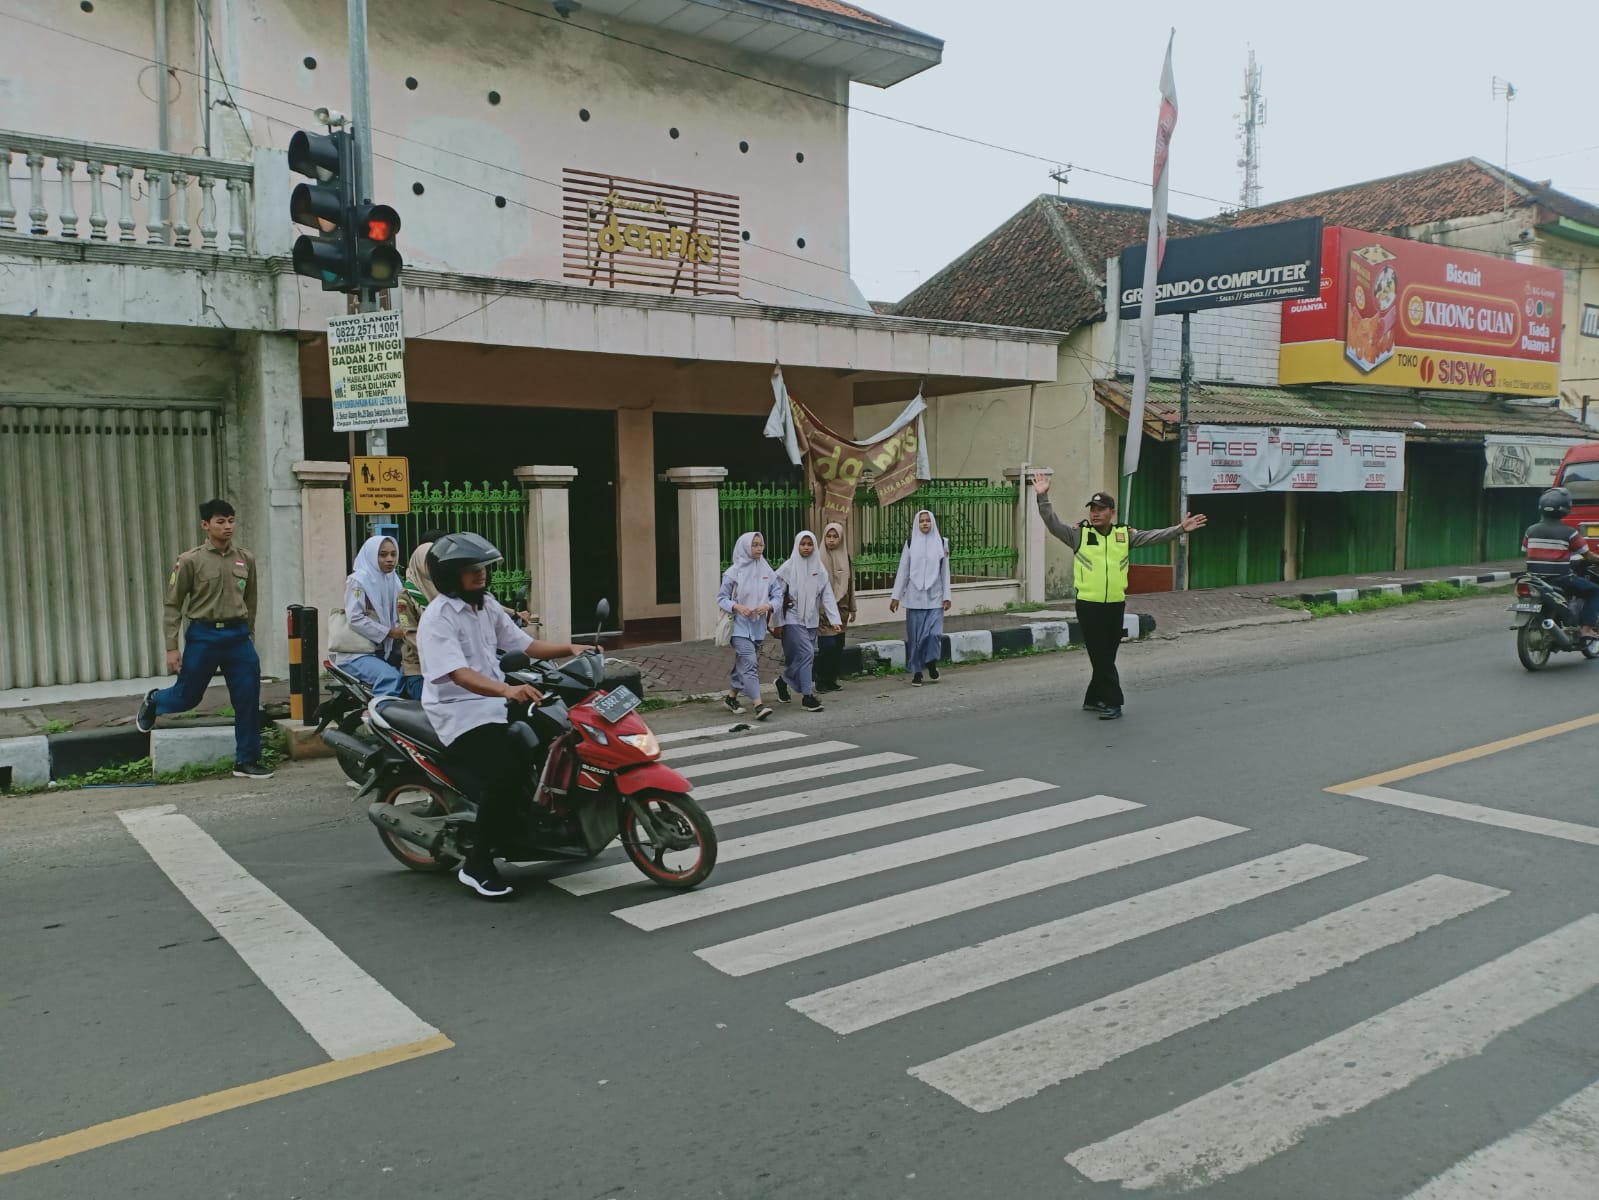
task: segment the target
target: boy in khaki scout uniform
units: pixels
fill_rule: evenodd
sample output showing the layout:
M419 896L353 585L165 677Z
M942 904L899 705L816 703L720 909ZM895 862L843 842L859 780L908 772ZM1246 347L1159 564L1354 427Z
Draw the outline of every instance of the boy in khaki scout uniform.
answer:
M200 505L199 513L207 541L180 555L169 578L165 602L165 634L168 670L179 676L174 686L149 692L137 711L136 726L147 733L160 715L187 711L197 706L218 666L222 669L235 715L236 752L235 777L267 779L273 776L261 763L260 714L260 664L253 640L257 601L257 578L254 554L232 544L236 510L225 500L214 499ZM181 654L178 649L179 629L185 615L189 621Z

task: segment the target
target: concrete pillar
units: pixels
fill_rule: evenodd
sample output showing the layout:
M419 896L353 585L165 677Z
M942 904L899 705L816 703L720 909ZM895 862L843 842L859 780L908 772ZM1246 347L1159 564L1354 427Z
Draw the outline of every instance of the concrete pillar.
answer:
M653 410L622 410L617 414L618 514L620 536L620 614L631 620L676 615L675 608L657 604L655 460Z
M1048 536L1039 511L1032 484L1034 478L1053 478L1053 469L1028 467L1026 485L1019 503L1022 509L1020 522L1019 569L1022 586L1021 601L1029 603L1042 603L1046 598L1046 557ZM1021 484L1021 468L1006 468L1004 477L1014 486Z
M719 467L681 467L667 470L667 479L678 486L680 554L681 639L686 642L712 639L719 614L716 601L720 585L721 567L717 487L728 475L727 469Z
M566 642L572 636L572 615L571 608L569 488L579 471L573 466L534 465L515 468L514 473L527 492L526 538L528 567L530 574L529 602L538 621L537 635L540 640Z
M286 676L288 664L284 612L287 604L302 602L305 581L302 572L302 499L294 468L304 453L298 346L294 334L241 334L236 412L230 412L226 435L231 498L239 511L240 543L255 553L260 573L256 639L264 674L279 678Z
M342 607L344 586L351 567L346 551L344 496L351 469L349 463L303 460L293 464L293 472L299 483L302 576L304 580L299 601L318 609L318 624L325 654L330 611ZM274 626L284 627L281 605Z

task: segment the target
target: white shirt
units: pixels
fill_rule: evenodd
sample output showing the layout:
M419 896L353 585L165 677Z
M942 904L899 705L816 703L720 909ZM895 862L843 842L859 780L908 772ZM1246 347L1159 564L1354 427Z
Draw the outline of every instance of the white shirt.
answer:
M420 703L445 746L469 730L486 724L508 724L507 702L502 698L478 695L454 682L450 677L453 672L467 667L493 680L503 679L496 652L526 651L531 641L526 631L519 629L493 596L486 596L481 611L458 598L441 595L429 603L418 626L417 645L424 680Z

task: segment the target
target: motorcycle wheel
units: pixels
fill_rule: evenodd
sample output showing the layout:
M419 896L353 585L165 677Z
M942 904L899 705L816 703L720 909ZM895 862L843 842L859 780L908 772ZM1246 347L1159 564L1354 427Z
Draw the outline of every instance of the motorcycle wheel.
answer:
M679 848L657 845L651 838L649 829L640 823L632 807L624 802L620 833L622 845L635 866L653 883L672 890L689 890L709 876L717 858L717 837L710 820L696 802L685 795L661 792L647 792L635 797L656 822L683 838L692 840L690 845Z
M382 803L402 806L417 816L428 817L443 815L450 811L449 804L443 792L433 785L419 780L406 780L390 786L382 797ZM452 869L457 863L452 857L434 857L421 847L405 840L384 829L379 829L378 834L386 849L399 861L410 869L425 873L439 873Z
M1521 664L1527 671L1537 671L1547 665L1550 655L1548 640L1540 626L1535 621L1530 621L1517 630L1517 653Z

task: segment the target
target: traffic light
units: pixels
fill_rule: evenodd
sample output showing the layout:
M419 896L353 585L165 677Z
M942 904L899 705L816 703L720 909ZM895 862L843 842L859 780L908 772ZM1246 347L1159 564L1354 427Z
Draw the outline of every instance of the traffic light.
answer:
M349 292L355 287L353 265L353 239L347 218L357 202L353 146L349 134L338 129L326 135L298 130L289 140L288 161L291 170L317 182L297 184L290 197L290 215L295 224L318 230L315 236L300 236L293 247L292 260L296 274L320 279L323 290Z
M290 215L294 223L316 230L316 235L299 236L292 251L295 273L320 280L324 291L356 292L397 287L404 262L394 243L401 224L398 213L390 206L366 202L362 196L352 131L336 130L326 134L297 131L289 142L288 160L291 170L316 181L297 185L291 194Z

